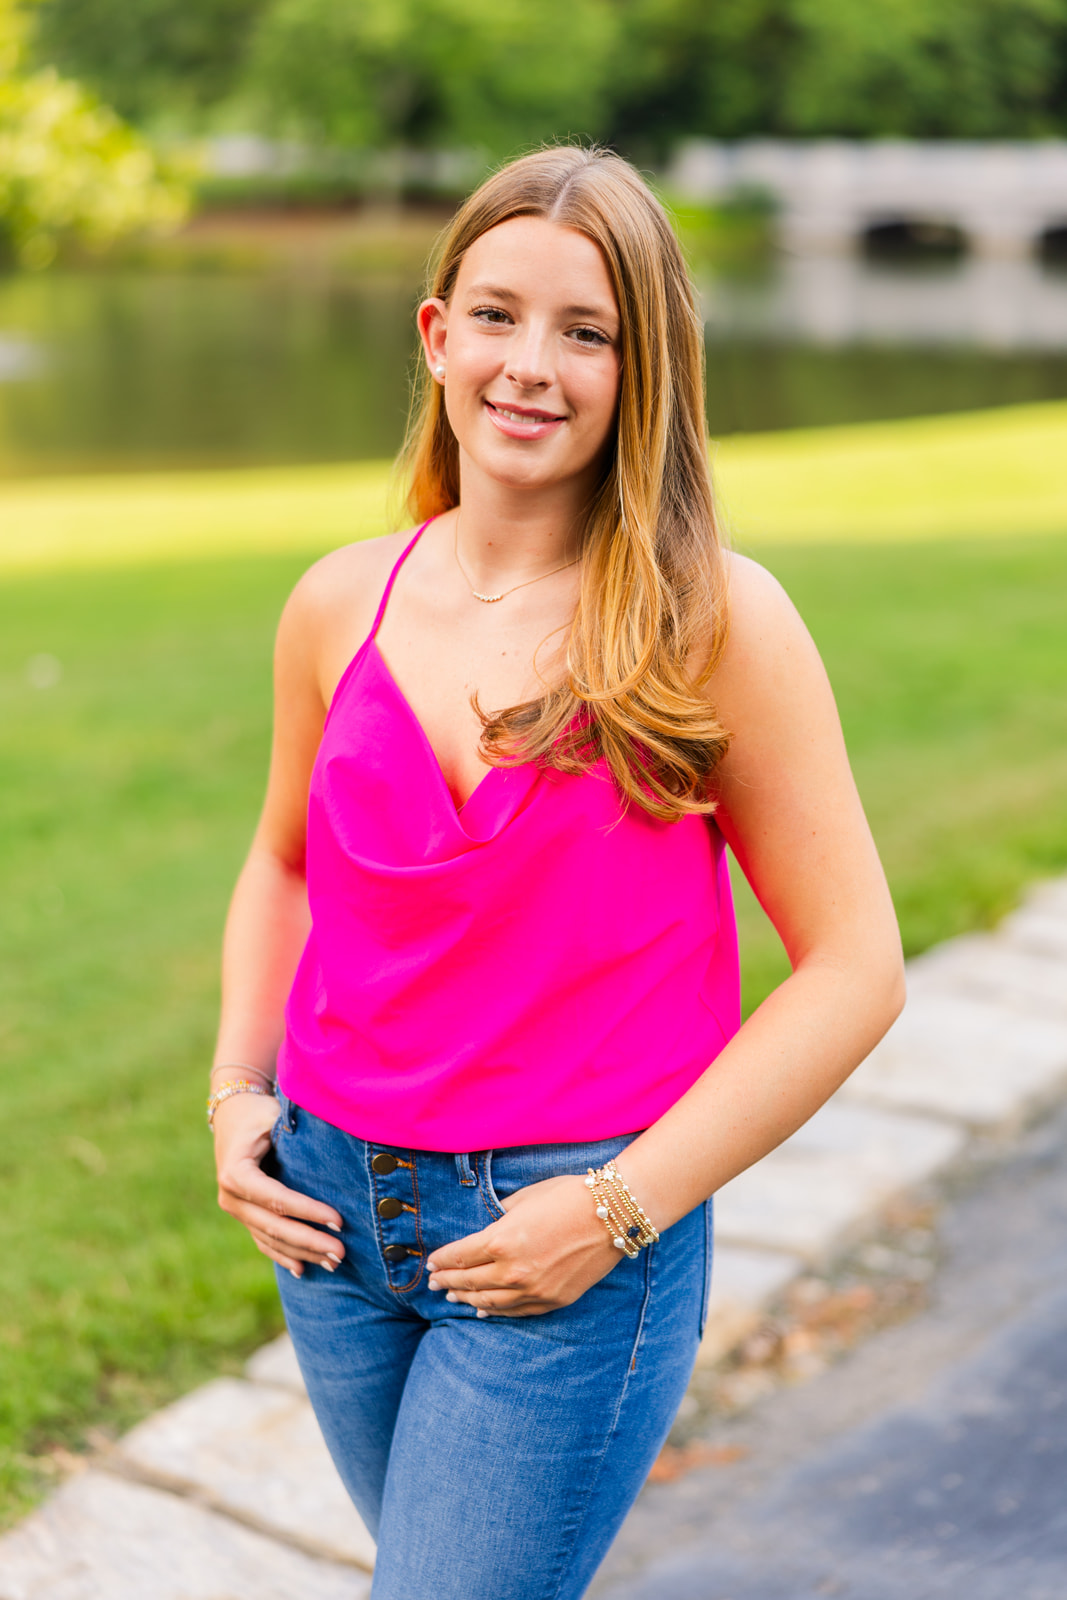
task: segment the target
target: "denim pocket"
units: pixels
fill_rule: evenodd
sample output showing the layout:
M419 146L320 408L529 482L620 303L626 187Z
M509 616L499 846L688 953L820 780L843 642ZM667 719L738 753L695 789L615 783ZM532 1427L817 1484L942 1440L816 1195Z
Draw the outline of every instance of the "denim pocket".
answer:
M493 1184L492 1171L492 1162L493 1152L490 1150L475 1158L475 1169L477 1181L485 1204L492 1215L498 1219L506 1214L503 1206Z
M276 1148L280 1134L293 1132L295 1128L294 1107L292 1102L279 1087L275 1087L274 1095L280 1106L279 1114L271 1128L270 1137L271 1146Z
M504 1148L483 1152L475 1158L477 1176L487 1206L497 1217L505 1214L502 1200L522 1189L557 1176L574 1175L584 1178L589 1168L597 1168L618 1156L639 1134L634 1133L589 1143L566 1143Z
M699 1337L703 1338L708 1316L713 1260L713 1201L710 1197L703 1205L704 1260L703 1290L701 1300L698 1330Z

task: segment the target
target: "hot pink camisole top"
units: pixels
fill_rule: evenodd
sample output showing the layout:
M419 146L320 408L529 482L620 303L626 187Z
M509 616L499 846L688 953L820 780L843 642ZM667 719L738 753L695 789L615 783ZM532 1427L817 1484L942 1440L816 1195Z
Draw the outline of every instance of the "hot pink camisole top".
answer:
M603 763L575 776L536 764L491 769L458 811L429 741L377 649L376 636L398 571L422 532L420 528L390 574L370 635L344 672L330 706L310 785L306 882L313 925L290 994L277 1070L282 1091L314 1114L370 1142L449 1152L542 1143L591 1141L644 1129L666 1111L696 1080L740 1025L736 931L722 837L714 823L694 815L666 824L621 801Z

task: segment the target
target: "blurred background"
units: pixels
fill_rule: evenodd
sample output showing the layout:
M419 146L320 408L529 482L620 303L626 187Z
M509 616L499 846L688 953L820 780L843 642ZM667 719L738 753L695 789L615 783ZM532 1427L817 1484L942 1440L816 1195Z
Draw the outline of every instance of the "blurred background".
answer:
M41 0L37 6L1 4L26 30L8 85L39 86L19 136L10 107L0 218L8 259L34 269L0 279L0 473L385 457L403 428L412 313L430 242L451 208L493 162L546 137L604 139L651 172L675 209L704 294L710 344L709 424L713 435L949 410L1061 396L1067 378L1067 241L1067 168L1046 143L1067 120L1067 9L1057 0L911 0L865 5L840 0L543 0L535 7L478 0ZM852 229L799 242L836 250L833 271L774 247L798 242L796 220L782 217L799 188L823 211L836 182L853 200ZM927 142L883 165L873 196L865 173L836 173L824 140ZM991 186L1013 210L1044 185L1015 237L975 214ZM931 186L928 141L968 142ZM94 131L109 105L138 134ZM151 236L143 224L175 222L184 205L189 220L175 233ZM62 102L84 85L81 109Z
M889 873L909 953L1003 915L1029 881L1067 867L1064 605L1067 545L1067 0L492 0L0 0L0 1040L6 1251L0 1261L0 1520L16 1517L93 1441L242 1358L281 1326L270 1270L214 1207L210 1152L199 1117L214 1022L218 944L227 896L250 836L267 768L270 640L285 594L309 560L335 543L385 531L388 460L404 430L416 306L429 249L456 204L493 164L543 139L602 139L641 165L673 213L699 288L707 328L709 437L732 540L772 568L795 597L828 662L862 793ZM786 970L776 938L742 889L746 1006L753 1007Z

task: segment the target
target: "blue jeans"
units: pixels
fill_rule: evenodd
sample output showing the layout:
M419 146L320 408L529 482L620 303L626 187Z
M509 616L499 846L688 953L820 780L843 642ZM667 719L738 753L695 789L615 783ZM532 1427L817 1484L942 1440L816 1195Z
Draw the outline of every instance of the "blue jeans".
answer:
M456 1155L370 1145L282 1099L270 1170L287 1185L333 1205L343 1218L344 1265L333 1274L307 1264L301 1279L277 1272L285 1313L312 1404L336 1466L365 1523L379 1541L373 1600L575 1600L584 1593L657 1457L687 1386L703 1326L710 1269L710 1202L684 1217L635 1260L624 1258L573 1305L537 1317L477 1319L474 1309L427 1289L426 1258L433 1249L483 1228L503 1214L498 1199L553 1175L580 1174L618 1154L634 1135L583 1145L532 1146Z

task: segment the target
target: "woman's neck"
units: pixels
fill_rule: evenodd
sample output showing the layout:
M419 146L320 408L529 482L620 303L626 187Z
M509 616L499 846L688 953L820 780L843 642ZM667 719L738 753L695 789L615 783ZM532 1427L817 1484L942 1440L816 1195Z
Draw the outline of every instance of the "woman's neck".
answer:
M581 554L580 534L585 504L572 493L540 492L496 484L471 483L466 473L461 479L461 504L456 514L459 523L454 531L463 565L477 586L496 590L574 562Z

